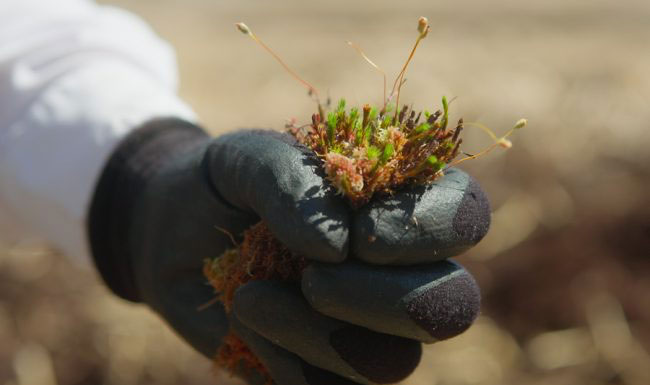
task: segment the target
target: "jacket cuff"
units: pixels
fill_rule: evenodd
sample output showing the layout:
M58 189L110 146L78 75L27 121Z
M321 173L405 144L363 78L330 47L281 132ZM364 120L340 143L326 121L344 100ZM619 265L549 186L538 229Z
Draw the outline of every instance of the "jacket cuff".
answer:
M132 265L133 256L129 246L129 225L137 198L144 189L150 179L173 154L195 146L209 137L203 129L191 123L175 118L167 118L149 121L134 131L121 142L108 160L95 189L88 217L88 234L91 252L95 265L107 286L117 295L124 299L135 302L142 302L136 286Z

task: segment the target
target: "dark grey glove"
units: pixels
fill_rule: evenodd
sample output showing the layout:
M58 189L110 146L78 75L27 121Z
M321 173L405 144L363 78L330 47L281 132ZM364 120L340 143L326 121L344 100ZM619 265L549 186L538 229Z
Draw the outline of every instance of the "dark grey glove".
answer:
M207 356L214 357L223 337L231 326L263 362L278 385L364 384L397 382L412 372L419 362L422 342L432 342L458 335L474 321L479 309L479 291L473 279L460 265L443 260L469 249L487 233L490 217L489 204L479 187L467 174L454 169L432 186L401 191L388 199L376 200L355 212L326 186L316 159L286 135L257 131L238 132L212 139L195 126L179 120L169 119L150 122L125 140L111 158L99 182L91 208L88 230L96 266L109 287L123 298L147 303L195 348ZM233 244L223 230L237 236L262 218L280 241L314 261L304 273L301 287L270 281L248 282L237 291L230 321L219 304L197 311L215 296L202 274L203 259L218 256Z

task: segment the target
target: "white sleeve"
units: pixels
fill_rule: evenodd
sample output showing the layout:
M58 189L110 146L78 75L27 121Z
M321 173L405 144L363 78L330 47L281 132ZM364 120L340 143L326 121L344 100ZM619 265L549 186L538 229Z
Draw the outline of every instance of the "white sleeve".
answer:
M177 117L192 121L195 115L177 96L177 72L173 50L141 20L125 11L82 0L1 0L0 5L0 217L0 221L18 223L69 255L88 259L86 217L96 182L112 150L129 131L143 122L156 117Z

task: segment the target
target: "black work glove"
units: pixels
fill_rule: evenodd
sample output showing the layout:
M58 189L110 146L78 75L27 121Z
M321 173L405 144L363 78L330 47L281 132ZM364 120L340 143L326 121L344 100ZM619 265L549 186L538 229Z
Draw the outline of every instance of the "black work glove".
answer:
M445 259L469 249L486 234L490 219L489 203L475 181L461 170L451 170L431 186L411 188L384 199L375 199L359 210L352 211L342 197L335 195L323 178L318 160L286 134L257 131L236 132L212 139L196 126L174 119L152 121L128 137L113 154L99 182L91 208L89 226L91 245L96 264L107 285L122 298L150 305L191 345L208 357L213 357L231 326L262 361L278 385L318 385L390 383L406 378L420 362L421 341L429 343L455 336L470 326L479 311L479 291L472 277L459 265ZM227 233L237 236L262 218L277 238L294 251L314 261L304 273L301 287L274 281L252 281L237 290L230 319L219 304L196 310L216 296L201 272L205 258L214 258L233 245Z

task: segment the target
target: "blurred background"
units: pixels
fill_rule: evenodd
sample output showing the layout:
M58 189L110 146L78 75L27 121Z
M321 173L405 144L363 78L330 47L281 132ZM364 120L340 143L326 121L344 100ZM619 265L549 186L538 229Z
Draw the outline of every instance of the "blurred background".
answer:
M491 232L477 247L459 258L477 278L484 296L482 315L470 330L458 338L426 347L421 367L403 385L460 384L650 384L650 109L650 3L646 0L452 1L330 1L104 0L106 4L128 8L145 19L177 49L181 75L181 94L196 110L206 126L216 134L243 127L269 127L281 130L288 118L307 121L314 108L304 89L289 77L271 57L234 29L233 22L244 21L300 74L334 99L345 96L350 104L379 103L382 96L382 78L345 44L347 39L360 44L374 61L392 76L398 72L415 40L417 17L428 16L432 27L409 69L401 100L420 108L437 109L442 95L458 98L451 105L452 118L479 121L502 133L521 117L529 118L529 126L516 134L512 150L494 152L480 160L462 164L483 185L494 207ZM0 385L51 385L240 384L214 371L209 362L191 351L149 310L113 298L93 273L40 245L21 242L0 245ZM465 151L476 152L491 142L478 130L465 130Z

